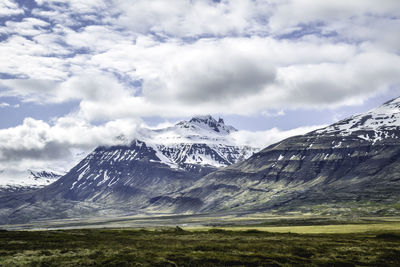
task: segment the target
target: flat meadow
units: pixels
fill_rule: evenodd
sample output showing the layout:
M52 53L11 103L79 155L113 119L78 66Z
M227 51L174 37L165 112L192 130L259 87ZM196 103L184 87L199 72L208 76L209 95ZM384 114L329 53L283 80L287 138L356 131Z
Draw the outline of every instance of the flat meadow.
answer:
M400 266L400 222L381 222L373 223L330 225L302 225L270 226L266 225L227 227L171 227L104 229L81 229L26 231L0 231L0 266L193 266L384 266Z

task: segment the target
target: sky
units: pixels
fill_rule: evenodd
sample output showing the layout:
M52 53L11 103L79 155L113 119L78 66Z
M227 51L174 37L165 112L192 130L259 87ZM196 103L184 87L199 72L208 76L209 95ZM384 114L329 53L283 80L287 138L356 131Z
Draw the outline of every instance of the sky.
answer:
M46 168L55 165L69 166L76 155L100 145L113 144L120 134L134 139L136 130L141 127L165 125L197 115L208 114L224 118L225 122L240 130L240 139L256 146L265 146L287 136L304 133L354 114L366 111L384 102L400 95L400 0L326 0L322 1L302 0L237 0L233 1L187 0L1 0L0 5L0 171L7 169Z

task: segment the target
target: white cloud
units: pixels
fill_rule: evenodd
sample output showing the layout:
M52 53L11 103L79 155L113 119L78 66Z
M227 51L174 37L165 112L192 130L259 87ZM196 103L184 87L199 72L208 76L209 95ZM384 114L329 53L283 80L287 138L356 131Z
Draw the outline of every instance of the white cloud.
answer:
M15 108L19 108L20 106L21 105L17 104L12 105L8 103L4 102L0 102L0 108L6 108L10 107Z
M0 43L0 72L18 76L29 77L34 77L34 79L61 79L68 76L66 69L66 62L61 58L53 56L47 56L53 52L48 47L21 36L15 35L8 38L7 40Z
M269 14L269 4L265 1L238 0L236 1L221 1L217 2L209 0L193 1L172 0L167 2L162 0L149 1L141 0L132 2L120 0L115 0L114 3L122 13L118 18L116 22L134 32L144 34L150 32L163 36L163 35L183 37L188 37L202 35L213 35L220 36L225 35L252 34L256 32L266 32L266 28L258 23Z
M233 142L239 145L247 145L255 147L264 148L292 136L300 135L305 134L314 130L322 128L327 125L317 125L315 126L306 126L292 129L288 130L281 130L277 128L273 128L265 131L248 131L242 130L232 133L231 136Z
M67 7L67 11L68 10L79 13L86 13L98 11L98 10L107 7L106 2L108 1L98 0L36 0L36 3L41 6L44 5L48 5L53 8L65 8L64 6L68 6ZM63 6L62 7L61 3L65 5Z
M1 103L0 104L0 108L3 108L8 107L11 105L8 103L3 102Z
M0 85L7 88L0 96L19 96L25 101L34 102L43 104L48 103L60 103L73 100L86 101L91 101L99 104L102 102L110 102L114 103L122 99L130 97L130 93L118 82L116 78L109 74L95 71L87 71L78 75L76 75L64 81L39 79L12 79L0 81Z
M47 30L43 29L51 25L47 22L39 19L33 18L24 18L22 21L18 22L12 21L8 21L5 23L5 27L2 29L4 33L13 34L15 34L27 36L32 36L40 34L46 32Z
M400 9L400 3L396 0L385 0L378 3L374 0L354 0L350 1L342 0L327 0L323 1L301 0L289 0L277 5L269 21L269 26L273 32L278 33L287 30L294 29L302 24L304 25L312 23L322 24L322 28L326 27L329 28L329 22L340 20L345 20L350 18L368 16L383 16L390 17L391 15L398 16ZM347 27L351 27L350 23Z
M252 114L256 112L297 108L316 108L358 104L388 87L398 84L399 56L394 52L400 38L391 29L379 35L380 30L395 23L396 19L384 17L385 14L395 14L397 6L396 1L388 1L374 9L374 1L356 1L346 5L344 1L326 1L319 3L305 0L285 1L205 1L143 1L56 1L36 1L41 6L46 6L46 10L35 9L33 13L53 22L52 28L48 29L48 22L33 18L26 18L20 22L8 22L8 30L17 34L18 30L33 37L11 36L0 44L0 72L22 77L26 80L1 81L1 85L9 89L1 94L20 97L24 100L45 103L75 100L80 101L80 115L88 119L111 119L132 116L175 116L177 110L189 114L197 114L205 110L209 113ZM310 23L311 27L327 32L337 32L339 36L326 38L317 34L296 39L276 39L275 35L268 36L268 30L275 32L289 32L293 28L301 28ZM84 25L79 30L70 26L81 23L82 16L94 16L104 10L96 25ZM351 35L344 25L358 28L354 35L358 42L345 42ZM67 17L59 21L52 18L50 12L65 13ZM141 95L136 85L132 86L131 81L140 81L142 85ZM106 20L108 25L98 25ZM350 20L355 21L355 26L351 26ZM371 21L379 26L371 27ZM189 39L199 35L200 39Z
M20 8L16 2L12 0L2 0L2 2L0 2L0 17L5 17L22 14L24 13L24 10Z

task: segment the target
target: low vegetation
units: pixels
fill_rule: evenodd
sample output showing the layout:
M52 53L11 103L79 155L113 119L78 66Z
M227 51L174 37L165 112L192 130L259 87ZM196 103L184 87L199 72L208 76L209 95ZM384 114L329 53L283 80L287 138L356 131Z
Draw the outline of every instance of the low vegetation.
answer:
M229 230L217 228L197 230L187 230L178 228L159 228L150 230L126 229L92 229L70 230L40 231L0 231L0 266L182 266L338 266L400 266L400 231L380 231L359 233L337 234L314 234L272 233L254 229L237 231L233 228Z

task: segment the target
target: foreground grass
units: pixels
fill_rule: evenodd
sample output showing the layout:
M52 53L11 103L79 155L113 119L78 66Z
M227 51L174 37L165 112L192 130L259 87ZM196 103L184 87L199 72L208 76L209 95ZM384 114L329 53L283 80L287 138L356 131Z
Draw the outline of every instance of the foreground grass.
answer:
M367 266L400 266L400 231L335 234L304 234L263 232L255 229L237 231L217 229L190 231L185 231L179 228L151 230L105 230L97 229L42 231L0 231L0 266L144 266L280 266L354 266L358 265Z

